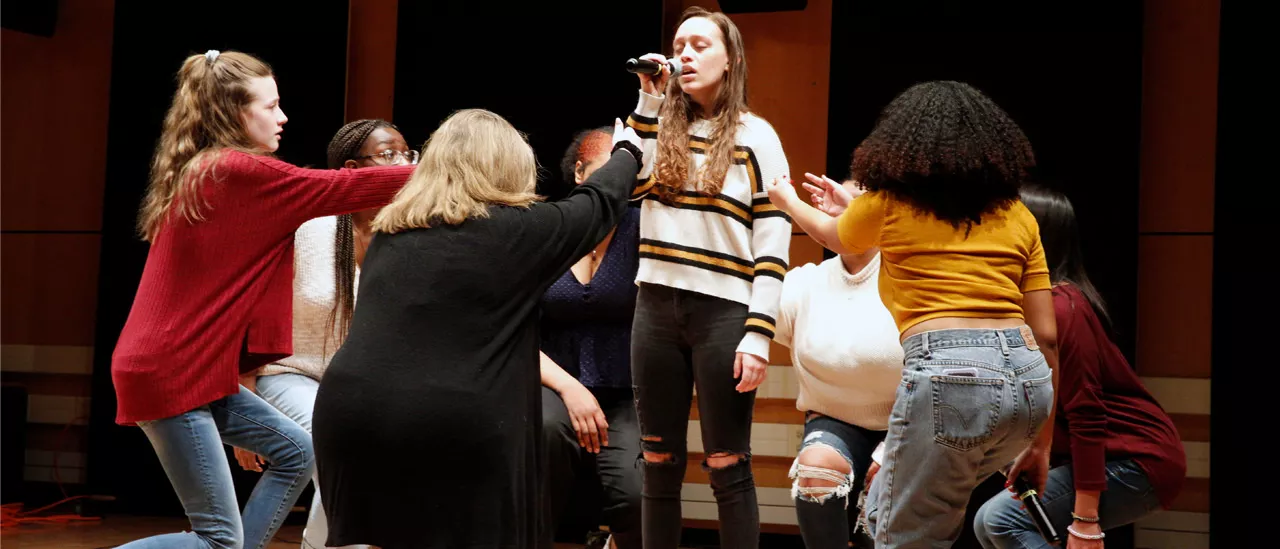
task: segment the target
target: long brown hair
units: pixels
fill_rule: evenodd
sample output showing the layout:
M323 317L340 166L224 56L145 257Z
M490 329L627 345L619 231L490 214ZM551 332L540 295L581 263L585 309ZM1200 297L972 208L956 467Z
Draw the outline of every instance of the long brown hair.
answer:
M356 269L353 215L344 213L336 218L334 276L336 296L327 320L328 327L322 347L322 355L326 357L330 338L335 335L339 345L346 339L353 314L355 297L355 273ZM399 129L393 124L383 119L364 119L348 123L337 131L327 148L327 164L330 169L342 168L347 160L356 160L368 137L375 131L382 128Z
M162 132L153 157L148 190L140 211L137 227L144 240L151 242L174 210L189 222L201 221L207 204L201 195L201 186L213 170L221 151L231 149L253 152L255 145L245 131L241 113L254 99L249 89L251 79L272 76L272 70L267 64L250 55L232 51L219 53L212 51L205 54L188 56L177 75L178 87L164 121Z
M711 114L711 132L708 137L707 162L699 169L694 186L696 191L712 195L718 194L721 190L735 150L735 137L742 115L748 111L747 86L747 67L744 42L741 33L727 15L695 6L684 11L679 24L694 18L705 18L717 25L721 32L726 49L727 67L726 74L720 85L713 105L706 105L704 110ZM668 80L666 93L667 98L661 109L656 172L658 185L654 186L658 197L665 200L678 193L689 179L689 167L691 159L689 125L702 115L690 96L682 91L677 80L678 74Z

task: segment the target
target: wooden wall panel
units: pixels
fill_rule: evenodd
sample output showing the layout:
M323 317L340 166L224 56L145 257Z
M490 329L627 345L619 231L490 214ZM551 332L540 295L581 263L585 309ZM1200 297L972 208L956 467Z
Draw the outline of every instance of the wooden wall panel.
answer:
M0 228L6 231L23 230L100 231L103 199L114 7L114 1L88 0L65 0L59 3L56 30L52 37L41 37L6 29L0 30L0 80L5 83L0 99L0 132L5 136L0 151L0 178L3 182L0 200Z
M1209 378L1211 370L1211 358L1213 237L1209 235L1161 235L1140 235L1139 243L1137 367L1143 376Z
M397 31L398 0L352 0L349 12L346 121L369 118L381 118L393 122L395 70Z
M1144 34L1140 200L1140 232L1212 232L1214 194L1219 47L1219 2L1215 0L1148 0L1146 4Z

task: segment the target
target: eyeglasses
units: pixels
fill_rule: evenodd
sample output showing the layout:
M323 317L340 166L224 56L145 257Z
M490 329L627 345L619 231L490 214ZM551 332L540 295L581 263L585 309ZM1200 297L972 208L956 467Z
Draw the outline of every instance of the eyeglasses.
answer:
M416 165L419 159L419 154L417 150L410 150L406 152L391 149L387 149L378 154L356 157L358 159L380 159L386 163L391 164L399 164L401 159L405 160L407 164Z

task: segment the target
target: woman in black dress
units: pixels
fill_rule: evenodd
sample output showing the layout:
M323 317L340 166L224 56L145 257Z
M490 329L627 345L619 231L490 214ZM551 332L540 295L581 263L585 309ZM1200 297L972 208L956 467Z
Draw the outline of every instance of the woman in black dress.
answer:
M455 112L433 134L409 183L373 222L377 234L367 252L348 338L333 359L320 385L314 412L314 435L322 495L330 527L328 545L373 544L383 548L520 549L549 545L549 536L539 527L538 470L541 451L538 302L552 282L605 237L622 217L640 165L639 137L616 121L612 158L562 201L542 203L535 194L536 162L531 148L509 123L492 112L474 109Z

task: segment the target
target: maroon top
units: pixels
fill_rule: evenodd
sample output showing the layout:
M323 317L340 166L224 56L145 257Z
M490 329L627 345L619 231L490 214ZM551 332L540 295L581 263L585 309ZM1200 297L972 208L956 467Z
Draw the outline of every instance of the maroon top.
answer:
M311 218L358 211L387 204L413 172L414 166L332 170L303 169L269 157L228 151L220 159L214 175L200 189L208 205L204 220L192 224L173 214L153 240L131 310L112 356L112 375L118 401L117 423L124 424L167 418L202 406L239 390L238 375L292 354L293 242L296 229Z
M1107 333L1086 297L1073 284L1054 286L1053 291L1060 357L1057 418L1054 435L1052 453L1055 464L1069 461L1073 468L1075 490L1106 490L1105 466L1106 461L1132 459L1145 471L1163 506L1167 508L1180 491L1186 472L1186 459L1182 443L1171 419L1144 387L1139 378Z

